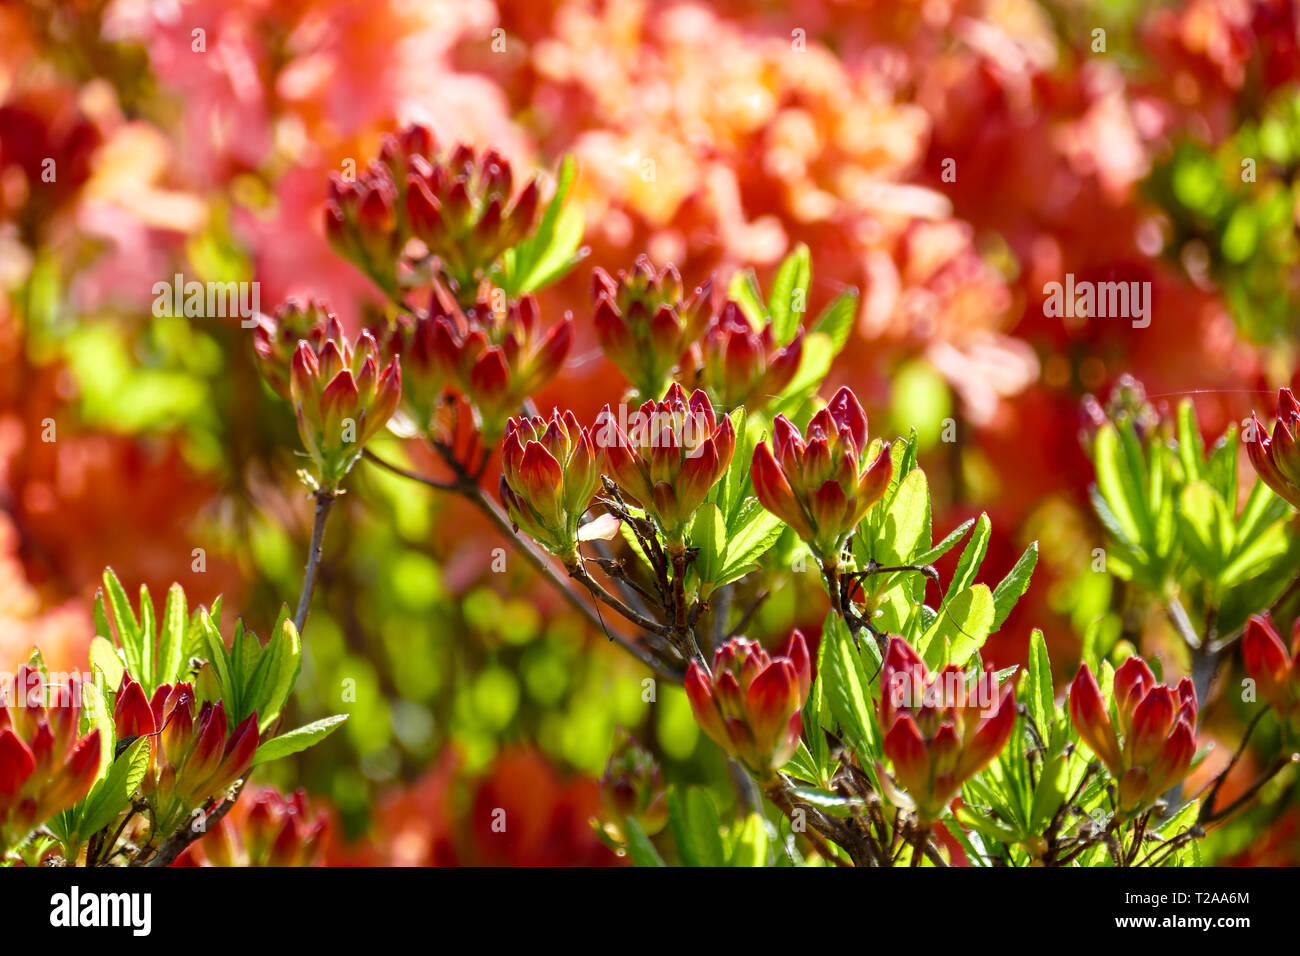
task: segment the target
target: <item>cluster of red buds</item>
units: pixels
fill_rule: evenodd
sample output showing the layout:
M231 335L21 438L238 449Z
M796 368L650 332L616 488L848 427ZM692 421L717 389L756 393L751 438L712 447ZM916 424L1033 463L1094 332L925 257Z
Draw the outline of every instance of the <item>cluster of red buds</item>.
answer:
M1266 611L1263 615L1252 615L1248 621L1242 640L1242 657L1247 674L1254 680L1260 696L1272 706L1281 720L1286 721L1292 716L1300 713L1300 618L1296 622L1289 651L1276 630L1269 615Z
M427 428L447 386L460 390L474 409L483 444L494 444L509 417L534 393L559 372L571 346L573 325L571 316L543 331L536 299L528 294L512 302L502 293L485 285L476 304L468 311L436 294L428 317L402 317L389 346L402 356L413 396L407 408L419 427Z
M594 495L599 478L596 457L589 434L581 426L572 412L567 410L562 416L555 410L549 422L541 417L508 419L504 441L500 496L516 529L521 529L570 567L576 565L580 521Z
M67 684L49 684L39 670L23 665L10 683L0 685L0 853L20 843L35 826L76 804L85 797L96 780L103 742L97 729L84 736L79 736L82 684L74 675Z
M679 384L673 382L661 402L646 401L623 428L606 404L591 432L609 477L655 519L673 548L680 545L687 522L704 501L710 489L726 472L734 451L736 435L729 417L724 415L719 422L707 394L698 389L688 398Z
M917 652L905 641L895 636L890 642L881 671L880 721L885 733L881 749L893 764L895 779L908 795L898 802L912 804L922 825L928 825L939 819L950 802L958 795L964 782L987 766L1002 750L1014 729L1016 714L1014 690L1009 682L999 687L990 669L970 679L963 669L952 664L932 675Z
M893 470L887 441L873 461L863 469L860 462L867 449L867 418L854 393L845 386L810 420L806 438L782 415L776 416L773 433L774 452L765 440L757 445L751 466L755 493L763 507L792 527L822 563L836 567L847 540L868 509L885 495Z
M378 346L368 330L361 333L356 349L348 342L337 319L330 318L323 336L300 339L293 355L290 374L290 391L301 439L316 468L316 479L322 488L333 491L361 455L366 443L381 431L398 406L401 392L401 369L396 356L380 371Z
M1258 475L1274 492L1293 506L1300 509L1300 446L1296 443L1300 434L1300 404L1289 387L1279 390L1276 419L1271 436L1252 412L1252 440L1246 442L1249 456Z
M724 408L731 409L742 405L751 411L763 408L789 384L797 372L802 356L802 329L787 345L774 347L774 330L771 321L760 331L754 328L738 304L729 300L706 330L700 344L701 359L700 376L704 389Z
M763 781L768 781L795 754L802 731L802 709L811 685L811 661L802 633L794 630L784 655L771 656L758 643L743 637L732 638L716 650L711 675L694 659L685 676L685 689L697 723L722 749L757 775Z
M1115 723L1111 722L1106 703L1088 665L1081 666L1069 690L1069 715L1079 737L1092 749L1118 784L1118 809L1121 815L1133 816L1153 806L1162 794L1183 780L1189 771L1195 751L1196 697L1191 678L1183 678L1175 689L1159 683L1145 661L1135 656L1128 658L1114 674Z
M254 352L258 369L270 387L283 399L291 401L290 370L294 354L301 340L307 340L313 348L319 349L326 337L341 336L341 328L335 315L325 304L312 300L304 304L290 297L276 311L273 318L259 313L254 331Z
M630 272L620 271L616 279L599 266L593 271L592 292L595 308L595 330L602 350L626 376L641 397L657 396L703 332L709 320L708 305L712 284L709 280L688 298L683 298L684 287L676 268L670 265L657 272L646 256L641 255Z
M149 735L152 747L150 768L140 785L141 792L154 806L157 832L171 832L190 811L223 793L249 770L259 742L257 716L254 712L229 731L224 702L205 702L195 717L193 688L189 683L161 684L148 699L139 683L125 674L113 709L118 742Z
M213 865L223 867L304 867L316 865L323 853L322 838L329 820L324 812L310 813L303 790L299 789L287 798L273 788L267 787L254 794L245 794L237 810L247 802L247 809L236 822L227 815L214 833L207 835L199 846L202 856Z
M397 292L397 263L406 244L406 237L400 226L400 198L397 185L389 167L378 159L373 161L351 181L335 173L331 175L324 217L326 236L334 251L342 258L354 264L383 288L391 292Z
M652 755L621 727L616 732L613 748L600 782L602 829L614 843L626 843L625 820L632 819L648 837L662 830L668 819L666 795L659 767Z
M493 149L480 154L464 143L442 156L429 128L413 124L397 135L384 136L379 157L352 181L332 174L325 212L326 233L334 249L390 291L397 290L397 264L409 241L415 237L438 262L443 276L454 284L458 294L470 294L504 252L525 238L535 228L541 191L535 177L514 197L514 176L509 162Z
M435 159L432 141L418 152L399 153L385 150L395 164L405 159L405 207L411 231L439 261L445 275L454 282L461 293L473 290L504 251L521 241L533 230L539 205L539 184L534 177L514 199L511 164L493 149L478 156L470 146L459 145L443 163Z

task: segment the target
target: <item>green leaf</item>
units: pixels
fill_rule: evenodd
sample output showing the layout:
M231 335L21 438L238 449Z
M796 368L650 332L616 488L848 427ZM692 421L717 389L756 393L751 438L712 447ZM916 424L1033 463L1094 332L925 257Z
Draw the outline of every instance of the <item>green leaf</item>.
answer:
M121 657L111 641L104 637L96 636L90 643L88 655L89 662L92 668L98 668L104 675L104 687L116 689L120 686L125 670Z
M141 660L142 672L139 679L143 686L151 692L157 685L155 674L156 668L155 656L156 644L155 636L156 632L153 603L147 586L142 584L139 591Z
M1178 521L1183 533L1182 540L1189 557L1208 580L1216 580L1232 547L1233 529L1226 505L1219 493L1205 481L1197 480L1189 483L1183 488L1179 498Z
M777 406L771 412L790 412L821 385L829 371L835 355L833 344L829 336L819 332L810 332L804 336L799 368L788 385L780 393Z
M919 643L917 648L931 669L938 669L945 662L964 667L971 654L982 647L991 631L995 612L993 598L987 586L978 584L966 589L948 601Z
M1178 446L1179 457L1185 472L1186 480L1190 481L1202 478L1202 463L1204 456L1204 448L1197 423L1194 405L1190 399L1184 399L1178 406Z
M288 618L287 608L283 608L275 633L262 656L248 692L248 712L257 711L259 716L259 733L265 733L278 720L301 671L302 654L300 638L292 621Z
M230 659L220 633L209 615L205 612L201 614L200 623L204 651L208 655L209 663L214 669L228 710L235 711L239 709L240 688L235 685L230 665Z
M184 662L184 648L187 619L186 596L180 583L173 583L169 589L165 605L158 649L158 665L156 677L157 684L173 684L181 679Z
M106 568L103 575L104 591L106 595L118 643L122 649L127 668L138 681L144 673L142 641L139 624L131 607L125 591L116 575L111 568ZM103 636L112 638L114 631L109 631Z
M1004 622L1020 598L1027 589L1038 558L1038 542L1034 541L1029 545L1003 580L996 587L993 592L995 611L992 629L996 631Z
M1040 733L1047 739L1055 720L1054 688L1047 647L1042 631L1036 628L1031 635L1027 671L1028 709Z
M976 524L975 519L968 519L940 542L914 559L913 563L920 564L932 564L953 548L970 530Z
M775 344L783 346L793 339L806 310L811 276L811 259L808 247L801 243L781 262L774 279L772 292L768 302L768 311L771 317Z
M112 823L127 806L149 766L149 737L139 737L114 761L108 774L94 786L87 797L80 815L77 831L79 836L88 837Z
M728 532L725 548L725 556L713 584L717 587L730 583L749 573L757 567L755 561L775 545L785 527L779 518L763 509L756 499L748 499L737 520L738 527Z
M1029 816L1029 828L1036 833L1045 828L1067 797L1067 788L1070 783L1069 776L1066 772L1069 760L1065 754L1057 753L1047 761L1035 788Z
M873 556L881 566L896 566L916 563L916 556L930 550L931 515L930 496L926 474L918 468L911 471L902 481L883 515L879 539L873 546Z
M858 310L859 294L857 288L849 288L837 295L820 314L813 326L813 332L826 334L831 342L833 355L838 355L843 349L850 337Z
M632 818L624 818L624 829L627 838L626 847L629 857L636 866L643 867L665 867L666 864L640 825Z
M977 521L974 533L961 554L948 589L949 593L959 593L972 585L985 556L991 534L991 523L987 513L981 513Z
M1115 520L1115 529L1120 539L1136 547L1144 541L1139 515L1143 512L1140 500L1142 489L1134 480L1123 450L1118 432L1113 424L1107 423L1099 429L1094 445L1094 460L1099 490Z
M95 780L103 779L113 761L116 742L116 733L113 715L99 686L90 683L82 685L83 707L83 716L89 729L98 729L100 733L100 757ZM118 686L115 684L107 684L107 677L105 686Z
M711 502L706 502L697 510L690 529L689 543L697 552L692 567L701 582L701 599L706 599L711 592L721 572L726 544L725 520L719 508Z
M868 695L870 681L847 627L834 612L827 615L823 630L823 689L832 714L861 755L878 756L878 748L873 720L873 710Z
M725 862L724 850L720 833L721 825L715 806L707 790L695 787L686 788L684 798L676 787L668 789L667 800L669 823L684 864L691 867L722 866Z
M566 155L560 165L555 192L543 213L535 232L506 252L502 261L502 287L512 296L534 291L555 281L578 261L577 251L583 234L584 224L581 210L574 204L566 205L566 200L576 173L576 163L572 155Z
M330 735L349 717L345 713L321 719L259 744L251 765L257 766L304 750L318 743Z
M736 444L730 464L720 480L711 491L709 497L720 509L724 518L724 528L732 528L743 503L752 490L750 474L754 446L764 437L763 422L759 416L748 417L743 406L733 410L729 415L736 437Z
M759 331L765 326L768 318L756 277L752 268L736 271L728 287L728 298L737 303L753 328Z
M757 813L750 813L733 831L734 844L728 859L728 867L763 867L767 862L769 841L766 821L763 816Z

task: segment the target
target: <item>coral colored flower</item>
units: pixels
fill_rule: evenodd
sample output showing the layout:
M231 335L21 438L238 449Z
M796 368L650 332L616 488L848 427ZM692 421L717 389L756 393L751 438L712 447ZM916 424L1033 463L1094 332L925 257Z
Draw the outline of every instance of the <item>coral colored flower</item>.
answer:
M867 449L867 418L853 392L845 386L810 420L806 438L782 414L776 417L771 446L763 441L755 449L751 470L755 492L762 506L792 527L822 562L836 565L849 536L869 508L885 494L893 470L887 441L867 468L861 469L861 460Z
M680 385L673 383L661 402L646 401L628 421L625 431L606 404L593 428L593 439L600 449L605 469L614 482L652 515L668 537L670 545L681 543L685 525L729 466L735 446L735 430L727 415L717 421L711 401L698 389L688 399Z
M1266 612L1262 615L1252 615L1248 621L1242 640L1242 657L1247 674L1255 681L1260 696L1269 703L1283 720L1300 710L1300 619L1296 623L1289 652L1274 627L1270 615Z
M48 684L41 672L24 664L9 684L0 684L0 853L20 843L33 828L84 799L96 779L103 744L98 729L79 737L82 685L75 676L65 685Z
M1271 435L1265 430L1253 412L1251 426L1253 440L1246 443L1249 456L1258 475L1275 493L1300 510L1300 446L1296 443L1300 435L1300 404L1289 387L1279 390L1276 420Z
M802 632L795 630L784 656L771 656L757 642L741 637L730 639L715 652L711 676L693 659L685 677L685 687L696 721L712 740L765 781L794 756L802 730L801 710L811 685L811 662Z
M1005 746L1014 728L1016 713L1014 689L1009 682L999 687L991 669L971 679L963 669L952 664L932 675L917 652L905 641L895 636L890 642L881 672L880 722L885 731L883 751L893 764L895 778L905 791L923 824L937 820L965 782L989 764Z
M660 394L672 373L704 330L709 318L707 304L712 283L708 281L687 298L683 298L683 283L675 267L670 264L656 273L648 257L641 255L630 272L620 271L616 279L599 266L593 271L592 292L595 308L595 329L601 348L633 385L639 395L648 398Z
M700 343L702 356L701 377L705 390L723 407L729 409L743 405L752 410L761 409L790 383L798 369L802 356L802 329L786 346L774 347L772 322L760 330L755 329L735 302L728 301L717 317L708 327Z
M620 726L616 732L613 748L600 782L602 826L606 834L616 843L626 843L625 820L633 819L645 834L651 836L663 829L668 819L666 797L659 766L648 752Z
M1118 785L1119 812L1132 816L1152 806L1165 791L1179 783L1187 774L1195 752L1196 694L1190 678L1183 678L1175 689L1156 682L1154 675L1144 660L1133 655L1115 672L1114 685L1115 720L1113 724L1094 676L1086 664L1081 666L1069 690L1069 715L1076 732L1103 763Z
M508 421L503 445L500 496L516 529L521 529L568 565L576 563L579 523L595 492L598 480L595 452L588 432L582 428L571 411L554 411L549 422L539 416L531 418L513 418Z
M290 389L301 439L316 468L320 485L334 490L363 452L364 444L379 433L398 406L401 392L400 363L395 356L380 372L378 346L369 332L362 331L355 351L336 320L331 320L321 341L300 340L293 357L290 375Z

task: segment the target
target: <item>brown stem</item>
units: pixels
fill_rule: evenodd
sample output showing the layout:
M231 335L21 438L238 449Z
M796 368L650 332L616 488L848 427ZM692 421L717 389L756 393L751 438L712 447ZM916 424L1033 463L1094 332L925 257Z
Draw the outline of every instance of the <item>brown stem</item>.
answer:
M592 625L608 635L613 641L659 675L677 682L681 681L684 671L658 659L647 649L610 629L597 611L572 588L546 555L531 542L516 533L507 515L482 490L463 469L457 469L459 477L456 482L446 483L394 465L367 451L364 457L391 472L440 491L452 492L465 498L489 518L507 541L511 542L532 567ZM649 621L652 633L659 633L658 626Z
M1213 809L1217 796L1225 781L1244 753L1252 734L1264 715L1268 712L1268 708L1261 708L1248 725L1236 751L1230 761L1218 775L1207 785L1212 787L1198 814L1198 823L1204 822L1214 813Z
M315 509L311 541L303 583L294 619L295 628L301 637L314 591L318 571L323 552L323 538L325 526L331 507L337 496L336 491L321 489L315 493Z
M809 827L802 832L820 856L840 867L849 867L853 865L832 851L821 834L816 829ZM768 798L794 825L796 809L787 795L782 785L778 783L769 787L766 794ZM805 820L810 820L815 818L805 809Z
M1267 770L1244 792L1235 800L1221 811L1215 812L1197 821L1206 827L1220 824L1252 800L1263 787L1275 776L1288 766L1300 760L1300 754L1293 754L1279 759Z

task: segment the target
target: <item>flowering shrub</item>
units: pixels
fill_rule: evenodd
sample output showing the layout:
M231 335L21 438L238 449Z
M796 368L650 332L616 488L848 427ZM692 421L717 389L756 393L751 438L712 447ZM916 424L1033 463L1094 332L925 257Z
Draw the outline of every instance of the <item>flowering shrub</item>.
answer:
M1118 57L1106 61L1036 5L844 11L820 0L761 11L730 2L504 4L285 5L194 1L177 18L95 4L64 14L27 2L0 9L0 352L16 371L0 389L0 572L0 777L0 865L126 866L442 862L730 865L1136 867L1209 863L1275 847L1294 824L1300 624L1300 461L1292 315L1295 16L1267 0L1105 13ZM367 76L367 92L343 103L319 79L336 69ZM223 619L221 594L249 620L275 621L267 640ZM186 50L189 19L224 52ZM499 21L509 51L479 49ZM77 56L54 58L44 48L69 37ZM148 589L175 580L159 613Z

